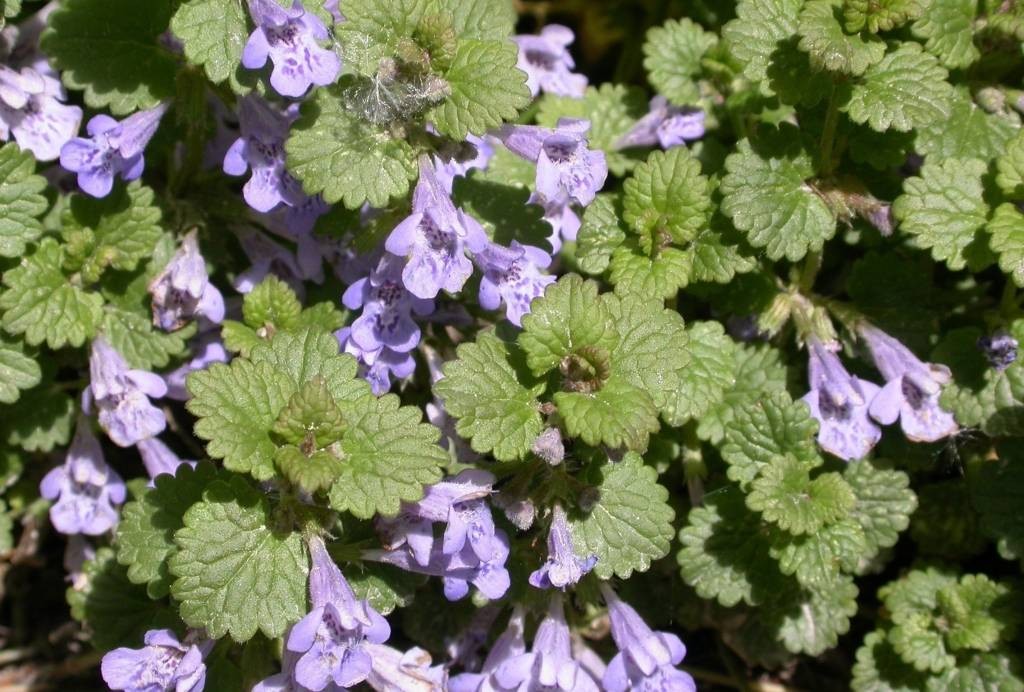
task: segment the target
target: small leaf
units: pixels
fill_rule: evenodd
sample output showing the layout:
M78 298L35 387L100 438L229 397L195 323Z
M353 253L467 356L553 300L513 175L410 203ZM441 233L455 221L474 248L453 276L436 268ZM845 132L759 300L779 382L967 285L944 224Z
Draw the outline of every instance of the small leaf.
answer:
M850 619L857 611L857 601L858 589L850 578L839 578L832 583L809 591L792 590L790 594L777 597L768 603L766 617L778 627L778 636L790 652L816 656L837 645L841 636L850 630Z
M1006 146L996 161L996 167L997 171L996 182L1002 191L1008 196L1014 199L1024 199L1024 131L1020 131Z
M31 153L21 151L17 144L11 142L0 147L0 257L17 257L23 254L27 244L36 240L44 232L39 218L46 210L48 205L45 197L40 194L47 186L46 179L35 174L35 160Z
M926 676L902 660L893 648L887 636L888 630L880 629L869 633L856 653L856 662L852 668L853 676L851 687L854 692L914 692L925 688Z
M891 469L883 461L876 459L865 459L849 463L842 475L852 489L856 499L850 515L864 530L867 547L865 559L871 559L880 549L895 546L899 533L906 529L910 522L910 518L917 506L917 500L913 491L909 489L910 480L904 472Z
M39 364L25 353L23 345L18 342L9 341L0 334L0 403L10 404L16 402L20 395L20 391L32 388L41 381L42 374Z
M948 158L975 158L987 161L1007 151L1007 144L1020 128L1020 118L1016 116L987 112L976 104L966 89L958 88L950 104L950 113L948 117L917 130L914 149L921 155L939 161Z
M243 4L234 0L189 0L177 8L171 20L170 29L182 44L185 55L190 63L202 66L208 78L215 83L223 82L234 75L240 67L242 52L249 35L247 17Z
M869 66L881 60L886 50L885 43L874 35L861 33L846 34L842 21L842 0L809 0L800 12L798 23L798 30L801 37L799 48L810 55L811 65L815 68L857 76L863 74Z
M1008 203L1002 203L995 211L986 228L990 236L990 244L993 251L997 254L1000 268L1011 277L1015 284L1019 286L1024 286L1024 217L1014 204Z
M927 39L925 46L926 50L939 58L944 65L950 69L967 68L980 57L980 52L973 42L976 3L972 0L931 0L926 11L910 28L916 37Z
M615 576L627 579L635 572L647 572L652 561L665 556L668 552L674 531L672 525L675 514L667 502L670 493L658 483L655 469L645 466L639 454L627 453L620 462L608 462L592 466L581 480L596 487L597 502L584 513L570 515L569 522L575 553L581 556L597 556L594 572L603 580Z
M691 266L690 261L686 253L674 247L656 248L653 254L646 253L641 246L640 239L630 235L624 243L612 251L609 267L609 279L619 294L633 294L644 298L665 300L674 297L682 287L688 284Z
M52 384L44 384L22 393L17 404L3 408L3 415L0 419L0 439L5 439L7 444L29 451L51 452L55 447L66 445L70 441L75 415L75 403L66 393Z
M917 0L845 0L843 13L846 31L857 32L866 29L872 33L892 30L921 15L924 10L922 3Z
M700 174L701 163L684 147L674 147L667 152L653 151L646 162L637 166L632 177L624 182L623 219L648 243L661 243L671 241L682 244L693 240L699 230L706 227L711 206L710 192L707 178Z
M722 401L728 390L736 384L735 367L735 343L724 333L724 329L717 321L691 323L687 330L686 348L690 353L689 364L679 371L680 382L675 394L669 401L666 420L670 425L679 426L691 419L700 419L712 407Z
M694 78L701 73L701 60L706 53L717 44L717 37L712 33L707 32L688 18L669 20L662 26L649 29L643 46L644 66L648 74L648 79L655 90L674 103L684 105L698 101L699 92Z
M582 271L591 274L600 274L607 269L612 254L626 238L626 230L621 220L621 199L610 193L599 193L593 202L585 209L577 238L576 257Z
M245 324L255 330L268 329L271 333L291 329L297 326L302 311L302 307L293 289L277 277L270 275L253 288L244 298L242 311Z
M327 386L326 380L319 376L314 376L299 387L282 410L274 423L272 430L288 444L308 447L310 451L321 449L341 439L345 429L345 421Z
M595 392L555 392L554 399L569 435L580 439L588 445L604 444L612 448L626 447L633 450L642 451L646 449L650 433L656 432L659 428L657 408L646 391L617 377L611 377Z
M258 630L270 639L281 636L289 624L296 622L306 613L306 581L308 561L300 534L277 528L269 501L241 477L235 476L228 481L216 480L206 488L202 501L194 505L183 515L183 527L173 534L179 551L170 558L169 567L176 579L172 587L172 595L180 604L181 617L192 627L204 627L211 638L219 638L229 634L238 643L252 638Z
M840 571L853 572L859 561L869 550L864 531L858 523L850 519L843 519L823 527L814 533L797 536L781 533L777 534L771 553L779 562L780 569L785 574L795 576L802 586L813 589L827 587L839 577Z
M375 75L382 58L394 56L399 40L412 37L414 31L425 13L430 9L428 0L347 0L344 9L345 20L334 27L341 45L346 64L356 72L368 76Z
M104 336L115 349L124 357L131 367L147 370L153 370L167 366L173 357L184 356L187 348L182 330L170 333L156 330L148 316L143 316L136 312L130 312L110 304L105 304L101 330Z
M839 474L828 472L811 479L806 464L792 457L779 457L773 462L762 467L758 476L751 483L750 493L747 497L747 506L761 513L766 520L776 524L783 530L796 535L812 533L848 515L857 501L852 490Z
M737 18L727 23L721 31L732 55L743 65L743 74L753 82L763 81L773 53L781 42L796 34L798 15L804 0L741 0L736 7Z
M358 598L368 600L373 608L382 615L387 616L398 608L404 608L413 603L417 591L423 587L423 577L414 573L407 572L386 564L362 562L347 569L345 575L347 580Z
M786 371L780 360L780 353L775 349L767 346L755 347L737 345L735 351L734 384L727 389L721 401L714 405L699 419L698 432L700 438L717 444L721 442L726 433L726 429L736 418L737 412L747 408L763 397L773 396L773 392L786 391Z
M274 458L275 464L285 478L305 491L312 494L330 488L343 471L343 461L330 450L315 451L308 453L294 445L285 445L276 450Z

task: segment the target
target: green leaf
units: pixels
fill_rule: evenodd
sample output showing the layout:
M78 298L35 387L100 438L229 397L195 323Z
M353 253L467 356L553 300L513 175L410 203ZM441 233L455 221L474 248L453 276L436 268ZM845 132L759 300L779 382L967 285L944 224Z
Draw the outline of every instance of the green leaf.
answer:
M306 446L311 450L321 449L341 439L345 429L345 421L322 377L315 376L302 384L294 393L280 413L273 427L273 432L289 444Z
M865 559L873 558L881 549L895 546L900 533L908 527L910 518L917 506L917 499L913 491L909 488L910 480L904 472L891 469L889 464L878 459L865 459L849 463L843 473L844 478L853 491L855 502L849 516L863 528L866 541Z
M113 550L108 547L102 547L97 550L95 558L86 562L83 567L84 587L79 590L72 586L67 589L67 598L74 619L87 624L91 633L90 641L100 651L104 652L120 646L138 648L145 633L150 630L167 628L182 631L181 622L173 610L163 602L151 600L142 586L131 583L126 576L125 568L118 564Z
M15 17L21 12L21 0L3 0L0 4L0 8L2 8L2 12L0 12L0 28L4 28L7 18Z
M219 83L233 76L240 67L242 51L248 38L249 31L246 13L243 4L234 0L188 0L176 9L169 28L182 44L186 59L192 64L202 66L207 76L212 82Z
M456 33L461 38L488 40L501 40L506 38L513 32L516 19L515 8L502 0L431 0L430 9L449 18Z
M382 58L395 56L397 45L402 39L411 37L420 20L429 9L431 3L427 0L347 0L344 11L345 21L336 25L334 29L341 44L346 64L358 73L368 76L375 75Z
M786 382L786 371L780 360L780 353L769 346L755 347L736 344L734 364L735 384L727 388L721 401L712 405L709 409L699 420L698 431L699 438L719 444L726 435L727 426L732 425L737 416L737 412L745 410L763 397L774 398L774 392L782 391L787 402L790 398L785 394ZM748 415L744 415L744 419L753 419Z
M187 405L188 410L199 419L194 428L196 436L208 441L207 452L212 458L224 460L224 466L230 470L249 473L259 480L266 480L274 475L273 457L277 447L270 435L271 428L295 387L289 376L266 362L257 363L237 358L230 365L215 364L206 370L192 373L187 380L187 387L192 396Z
M781 43L796 33L798 16L804 0L741 0L736 7L737 18L727 23L721 31L730 52L743 66L743 74L750 80L756 82L763 81L773 53Z
M633 176L624 182L623 218L642 238L642 244L660 244L671 241L682 244L693 240L699 230L706 227L711 206L710 190L707 178L700 174L701 164L686 147L674 147L666 152L654 151L635 170Z
M213 464L203 462L194 468L188 464L181 464L173 475L161 474L154 481L154 487L148 489L135 500L125 505L117 531L117 559L127 570L127 577L134 584L146 584L150 598L161 598L169 592L172 578L168 569L168 559L179 550L174 541L174 533L183 526L183 517L187 510L202 499L205 488L219 476Z
M691 419L701 419L708 410L723 400L727 391L736 384L735 369L735 344L724 332L722 325L714 321L692 323L687 330L686 349L690 356L688 365L679 371L679 385L668 403L666 421L673 426L679 426Z
M349 511L358 518L369 519L376 514L393 515L398 512L401 501L415 502L422 497L424 487L440 480L448 456L438 444L439 432L434 426L422 422L422 414L419 408L412 406L399 406L399 399L392 394L378 398L367 396L357 400L349 407L341 406L348 426L340 445L339 457L343 460L343 470L329 492L330 505L338 511Z
M733 407L731 419L725 424L725 443L721 448L722 457L729 465L727 473L729 478L744 485L748 484L767 466L774 466L776 458L789 454L793 455L806 469L821 464L814 438L818 426L805 403L793 401L783 390L743 400Z
M229 352L238 353L244 357L249 357L253 348L264 342L257 331L240 322L232 320L223 320L221 334L225 347Z
M616 576L626 580L635 572L646 572L651 562L667 555L674 532L672 524L675 514L667 502L670 493L658 483L656 470L645 465L639 454L627 453L620 462L608 462L592 466L581 480L595 488L598 499L588 511L570 514L569 523L576 555L598 557L594 569L598 577L606 579Z
M917 692L925 687L926 676L902 660L893 648L887 636L888 630L880 629L869 633L856 653L856 661L852 670L853 675L851 687L854 692Z
M962 559L976 555L985 549L987 542L979 529L980 519L971 507L968 486L959 479L948 479L921 486L918 491L919 506L912 518L910 532L912 538L921 553L943 557L953 560Z
M11 142L0 148L0 257L17 257L23 254L27 243L35 241L44 231L39 218L47 209L47 200L41 193L47 186L46 179L35 174L35 159L31 153L21 151L17 144Z
M809 591L793 590L790 596L774 599L767 604L765 617L778 625L778 635L786 648L793 653L803 653L816 656L837 645L839 636L849 631L851 617L856 613L858 590L851 579L841 578L828 585Z
M64 84L70 89L83 90L86 104L95 109L109 108L114 115L126 115L136 110L151 108L174 94L177 58L160 43L160 37L167 29L171 18L172 4L169 0L152 0L142 12L134 0L72 0L63 4L47 20L48 28L42 39L42 49L62 74Z
M716 599L722 606L731 607L742 601L750 605L757 605L772 597L782 577L769 553L769 544L764 534L759 516L745 506L742 493L736 487L732 486L708 493L702 506L691 509L685 524L678 534L681 545L677 558L683 579L704 599Z
M605 83L597 87L588 87L582 98L545 94L538 101L537 121L540 125L553 128L559 119L565 117L586 119L591 123L587 135L590 148L604 151L608 168L614 175L623 176L636 166L640 156L639 152L617 149L618 142L648 110L648 104L644 93L641 89L620 84Z
M845 110L854 122L867 124L876 131L885 131L892 128L903 132L949 118L953 91L946 79L947 73L934 57L924 52L918 44L907 42L888 53L877 63L868 68L859 82L853 85Z
M459 141L464 140L469 133L480 135L508 120L514 120L520 111L530 103L531 96L526 84L526 74L516 68L518 49L511 41L500 41L460 40L453 62L443 76L452 91L445 100L426 115L440 133Z
M843 14L846 30L850 32L857 32L866 29L872 33L892 30L921 15L925 8L917 0L845 0Z
M393 198L405 195L417 173L415 153L408 143L365 121L346 109L346 87L352 86L351 78L344 76L338 85L315 90L312 97L306 101L286 143L288 171L299 180L308 194L320 193L329 204L341 201L350 209L357 209L367 202L372 206L383 207ZM349 26L347 21L339 27Z
M840 571L851 572L855 570L859 561L868 551L867 539L861 525L850 519L843 519L823 527L812 534L796 536L778 532L771 550L772 557L778 559L781 571L785 574L795 576L800 585L808 588L826 588L839 577Z
M836 219L828 206L806 181L814 175L812 157L800 147L791 147L783 154L764 157L753 148L748 140L740 140L737 151L726 159L726 174L721 183L722 210L740 230L746 232L748 241L755 247L764 248L769 258L797 261L810 251L819 251L836 230Z
M796 535L812 533L848 515L855 505L856 499L852 490L838 473L828 472L811 479L805 462L789 457L777 457L773 462L762 466L758 475L750 484L750 493L747 497L747 506L762 513L765 520L776 524L783 530Z
M1013 203L1002 203L995 211L986 228L990 236L990 244L993 251L997 254L1000 268L1009 275L1018 286L1024 286L1024 217Z
M1016 116L989 113L975 104L968 91L958 88L950 104L949 118L937 121L916 131L915 150L922 155L939 161L948 158L975 158L987 161L1007 151L1007 144L1020 128L1020 119Z
M939 163L929 160L922 166L919 177L912 177L904 180L904 193L893 202L892 210L901 230L912 235L916 246L930 250L934 259L945 262L954 271L968 266L972 271L978 271L991 262L991 253L988 248L984 231L989 209L983 198L982 178L988 168L983 162L973 159L948 159Z
M516 349L515 345L504 342L489 331L479 334L475 343L461 344L457 350L457 359L445 364L443 378L434 384L434 393L444 400L447 412L457 419L456 430L462 437L469 438L473 449L482 454L491 453L498 461L510 461L524 458L543 428L538 397L543 391L544 383L528 388L520 383L520 378L510 361Z
M886 47L884 42L872 34L857 33L847 34L843 26L842 0L809 0L799 14L798 30L801 37L799 48L810 55L811 65L815 68L857 76L863 74L869 66L880 61L885 53Z
M347 408L358 403L360 399L371 396L368 384L357 376L357 364L351 356L340 353L340 347L334 335L319 328L304 328L296 332L283 332L276 334L270 342L265 342L252 349L251 360L257 364L268 364L277 372L286 374L292 382L289 395L314 378L319 377L324 380L335 402L341 409L343 416L347 416Z
M977 468L977 473L970 478L970 493L972 504L981 516L981 527L985 534L996 540L999 553L1005 559L1024 560L1024 515L1019 510L1024 499L1024 460L1010 443L1000 448L1000 459L982 462Z
M634 294L645 298L665 300L674 297L682 286L687 285L690 272L690 262L686 253L673 247L655 248L654 254L649 254L642 249L640 239L630 235L623 244L612 251L609 267L609 279L619 294Z
M8 289L0 295L0 309L4 310L2 321L5 330L14 334L24 334L25 341L31 345L37 345L45 340L50 348L57 349L65 345L80 346L89 338L94 336L103 316L101 295L85 291L63 274L64 248L54 240L48 237L41 242L34 253L22 259L19 267L8 270L2 278Z
M302 307L293 289L277 277L270 275L253 288L244 298L242 313L245 324L254 330L265 329L271 333L291 329L297 326L302 311Z
M1007 652L976 654L963 662L958 662L956 667L948 670L940 676L929 678L927 688L928 692L945 692L949 690L997 690L1001 692L1021 692L1024 688L1024 680L1020 677L1021 663Z
M955 658L948 654L940 631L932 629L931 613L937 607L937 594L940 589L956 584L955 576L937 568L930 567L923 569L916 569L906 574L898 580L890 582L878 592L890 614L894 625L889 637L894 649L904 661L912 665L918 670L939 672L955 664Z
M5 439L7 444L18 447L26 451L50 452L56 447L65 445L70 441L75 415L75 403L65 392L51 384L45 384L22 393L17 404L4 409L0 424L0 439Z
M1024 131L1019 131L1015 137L1002 149L1002 154L996 161L996 167L997 171L996 182L1002 191L1008 196L1014 199L1024 199Z
M41 380L42 374L39 364L32 358L25 354L24 347L21 343L7 340L0 334L0 403L10 404L16 402L19 398L21 390L29 389L37 385Z
M398 608L405 608L413 602L417 591L423 587L423 577L414 573L407 572L386 564L366 562L360 562L346 569L345 577L358 598L368 600L371 606L381 614L387 616Z
M599 193L593 202L585 209L577 238L576 259L583 271L590 274L599 274L607 269L612 253L622 244L626 237L625 228L621 220L621 199L611 193Z
M669 101L681 105L691 104L698 100L700 94L694 78L701 73L701 61L705 53L717 44L717 37L712 33L707 32L688 18L678 20L669 20L663 26L649 28L643 48L644 66L648 74L648 80L657 92L665 96Z
M592 281L585 281L578 275L568 274L546 288L544 295L533 302L530 314L523 317L523 329L518 338L519 344L525 352L530 369L539 376L558 366L565 357L572 354L582 347L612 348L619 340L606 305L598 296L598 285Z
M159 369L168 365L172 358L185 355L187 347L181 331L169 333L157 330L153 326L151 320L134 312L130 312L108 303L105 307L101 330L108 341L117 351L123 355L131 367L147 370Z
M930 0L927 10L910 28L916 37L927 39L925 45L926 50L939 58L944 66L952 69L966 68L976 61L981 54L973 42L974 22L977 3L972 0Z
M527 188L486 180L474 170L472 174L455 178L453 188L453 200L456 206L480 222L494 242L508 246L513 239L523 244L544 248L549 247L548 240L553 228L543 219L543 209L538 205L527 203L531 193Z
M658 410L647 391L615 376L609 379L595 392L556 392L553 397L568 434L573 437L578 437L587 444L594 446L602 443L612 448L624 447L639 451L645 450L651 433L656 432L660 427L658 420Z
M936 600L947 628L944 633L947 644L954 651L970 650L991 651L1002 641L1008 642L1014 638L1020 618L1018 614L1020 603L1008 586L992 581L987 575L969 574L961 577L957 585L945 587L938 592Z
M179 549L169 560L170 571L176 577L171 593L179 603L182 619L192 627L204 627L212 639L229 635L238 643L252 638L258 630L269 638L276 638L307 612L306 587L308 560L302 540L298 533L279 528L267 497L237 475L228 481L216 480L206 488L202 501L192 506L183 516L183 527L174 533L174 539Z
M332 450L308 451L294 445L286 445L277 448L274 458L275 464L285 478L308 493L313 494L329 488L342 473L344 462Z

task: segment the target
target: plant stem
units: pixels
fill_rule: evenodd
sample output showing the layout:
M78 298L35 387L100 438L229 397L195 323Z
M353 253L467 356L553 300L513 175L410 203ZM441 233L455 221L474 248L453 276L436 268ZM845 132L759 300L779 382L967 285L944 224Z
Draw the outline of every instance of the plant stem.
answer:
M835 86L833 83L830 93L825 121L820 146L820 176L824 177L830 175L834 170L833 152L839 114Z

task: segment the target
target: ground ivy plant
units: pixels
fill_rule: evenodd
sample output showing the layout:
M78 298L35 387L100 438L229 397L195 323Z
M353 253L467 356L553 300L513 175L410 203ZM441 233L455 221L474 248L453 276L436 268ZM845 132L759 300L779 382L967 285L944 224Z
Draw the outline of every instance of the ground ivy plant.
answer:
M0 678L21 689L386 691L798 689L1024 691L1024 362L1016 357L1024 335L1024 4L994 0L774 0L560 3L483 0L0 0L0 613Z

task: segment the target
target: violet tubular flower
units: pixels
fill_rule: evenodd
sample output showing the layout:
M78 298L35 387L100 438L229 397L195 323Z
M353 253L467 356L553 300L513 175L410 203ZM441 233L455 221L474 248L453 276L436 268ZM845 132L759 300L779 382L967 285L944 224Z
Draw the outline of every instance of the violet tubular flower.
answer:
M7 141L13 136L19 147L30 152L40 161L50 161L59 157L63 146L77 134L82 119L82 111L79 107L66 105L61 102L65 97L65 92L56 77L31 67L22 67L19 71L0 64L0 141Z
M429 158L424 155L419 161L420 176L413 195L412 214L395 227L384 244L387 251L407 260L402 272L402 280L407 290L419 299L432 299L443 289L450 293L458 292L472 273L472 264L464 251L480 252L487 242L486 233L477 221L454 206L448 191L439 179Z
M429 314L434 308L434 301L416 297L405 288L402 279L403 269L401 259L392 254L385 254L370 275L351 284L343 295L342 303L351 310L362 308L362 313L351 325L350 339L363 351L375 351L385 346L398 353L408 353L419 343L421 331L410 315L414 312L419 315Z
M40 493L43 498L55 501L49 512L52 524L60 533L71 534L100 535L112 529L118 522L118 514L114 505L120 505L126 499L126 486L118 474L106 464L100 444L92 431L88 419L80 416L76 427L76 431L64 464L49 471L40 483Z
M542 295L546 287L555 281L555 277L540 272L551 264L551 256L539 248L520 244L513 240L508 248L491 242L473 258L483 271L478 298L481 307L490 310L496 310L504 303L508 320L517 326L521 326L522 317L529 313L532 300Z
M912 441L932 442L956 433L959 427L951 414L940 407L939 402L942 386L951 380L951 374L947 366L922 362L902 343L874 326L862 325L858 330L867 344L877 368L887 382L870 403L870 415L879 422L888 425L899 419L904 434Z
M244 252L251 263L250 268L237 275L233 282L233 287L239 292L245 294L250 292L267 276L272 274L288 284L301 300L305 297L302 269L293 253L281 245L268 238L266 234L252 228L245 227L236 230L236 235Z
M145 468L151 480L150 487L157 476L163 474L174 475L178 467L185 464L195 467L197 462L193 460L183 460L160 440L154 437L140 441L137 446Z
M212 650L214 642L209 640L196 643L194 637L188 636L181 643L173 631L166 629L148 631L145 635L143 649L117 648L104 655L101 664L102 677L111 690L122 690L126 692L155 692L169 690L176 692L201 692L204 688L206 676L205 656Z
M571 72L576 65L567 47L576 39L571 29L562 25L552 24L544 27L538 35L518 35L513 37L519 48L517 67L527 73L527 85L534 97L543 92L563 96L579 98L583 96L587 86L587 76Z
M808 343L808 363L810 390L802 399L809 406L812 416L819 422L818 443L826 451L846 461L863 458L880 441L881 429L869 416L869 406L880 390L878 385L848 374L834 351L838 348L838 344L824 344L812 338Z
M167 385L160 376L147 371L130 369L122 356L102 337L96 337L92 343L89 365L91 382L89 392L98 410L99 423L113 442L122 447L128 447L162 432L166 425L165 414L151 404L150 399L163 397L167 392Z
M271 85L280 95L295 98L303 96L312 84L325 86L335 82L341 69L341 60L335 52L320 46L319 42L329 39L327 28L319 18L305 10L300 0L294 0L290 9L283 8L273 0L249 0L249 10L256 27L250 35L242 53L241 62L247 69L261 69L269 58L273 64L270 80Z
M220 292L209 280L204 261L198 246L195 230L185 236L179 249L168 264L149 284L148 290L152 297L153 324L166 331L174 331L181 328L192 318L199 315L215 325L223 321L225 312L224 300Z
M548 557L544 564L530 575L529 582L534 587L543 589L552 587L564 590L568 586L577 584L583 576L593 568L597 561L596 555L581 559L575 554L566 514L560 505L555 505L547 542L548 548Z
M181 401L189 400L190 396L186 388L186 378L192 372L204 370L214 363L227 363L229 359L219 335L213 332L208 332L197 340L193 346L193 358L174 370L164 375L164 379L167 390L166 398Z
M629 690L670 690L676 692L696 692L695 682L690 675L676 668L685 656L686 649L679 637L670 633L652 631L635 610L620 599L608 585L602 584L601 589L608 606L612 637L619 651L608 665L603 678L603 688L608 692L625 692Z
M312 610L291 628L286 643L287 650L300 655L295 663L294 680L303 687L318 692L333 684L343 688L353 686L366 680L371 671L372 659L365 643L382 644L390 637L390 627L385 619L364 600L358 600L336 564L332 560L322 539L314 536L308 540L312 563L309 579L309 587Z
M635 147L646 147L658 145L665 150L703 137L705 132L705 112L697 108L685 108L671 105L664 96L654 96L649 105L649 112L634 124L614 145L617 150Z
M1017 360L1019 344L1017 340L1004 330L1000 330L991 335L979 337L977 341L977 346L982 352L991 367L1001 372Z
M119 175L126 181L138 180L144 169L144 151L157 130L161 120L168 108L168 104L161 104L151 109L137 112L120 121L103 114L92 117L87 125L88 138L75 137L63 145L60 152L60 164L64 169L77 174L78 185L85 193L98 198L104 197L111 192L114 178Z
M345 327L334 333L343 351L355 357L359 364L359 375L368 381L374 394L378 396L388 392L392 385L391 376L401 380L411 376L415 369L415 361L410 352L398 352L386 347L367 350L358 346L351 338L351 327Z
M462 674L452 677L449 682L449 692L497 692L496 682L492 678L495 671L507 661L526 654L526 648L524 636L525 618L523 608L517 605L511 614L506 629L493 644L479 672Z
M499 665L492 675L499 689L510 689L524 691L559 690L563 692L596 692L600 689L598 685L572 656L570 631L564 616L561 595L556 595L551 600L547 617L540 623L530 651L511 658Z
M371 688L380 692L441 692L447 689L447 672L443 665L431 666L432 658L428 652L418 647L414 647L404 652L382 644L368 643L364 645L372 660L372 666L366 682Z

